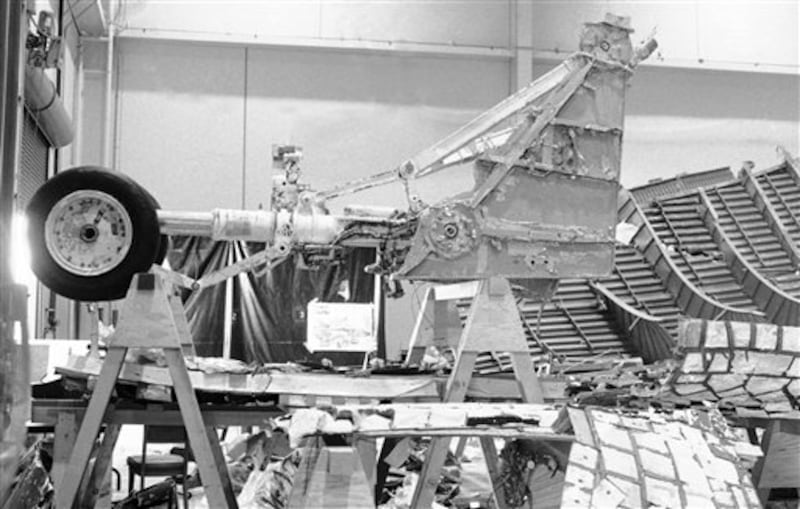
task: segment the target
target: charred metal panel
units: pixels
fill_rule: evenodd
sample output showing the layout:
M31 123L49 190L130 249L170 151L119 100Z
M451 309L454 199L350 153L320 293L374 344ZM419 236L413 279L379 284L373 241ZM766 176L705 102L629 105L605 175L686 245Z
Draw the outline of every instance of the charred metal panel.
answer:
M523 113L525 119L516 126L505 144L483 155L476 163L475 186L471 195L456 197L422 211L419 226L410 251L398 276L422 280L497 277L551 279L604 276L612 271L619 186L625 90L633 67L654 46L635 54L631 46L627 19L610 16L602 23L588 24L581 39L581 52L573 56L572 71L540 101Z

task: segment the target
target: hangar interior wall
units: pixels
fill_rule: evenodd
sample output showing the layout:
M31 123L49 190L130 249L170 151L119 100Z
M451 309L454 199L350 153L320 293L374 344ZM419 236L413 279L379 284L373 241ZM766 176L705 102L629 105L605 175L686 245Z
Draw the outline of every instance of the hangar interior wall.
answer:
M800 85L798 55L798 8L795 2L740 2L722 9L717 2L696 0L668 6L662 2L552 1L390 2L269 2L238 4L136 0L123 3L116 23L122 28L116 41L113 133L115 166L143 183L168 208L191 210L266 206L271 170L270 150L272 143L295 143L304 147L304 179L319 188L388 169L497 102L515 88L518 77L542 75L575 46L581 22L599 19L608 11L631 16L638 41L655 28L661 47L653 62L639 69L628 98L622 182L630 187L661 176L754 160L759 168L775 163L774 147L780 143L796 154L800 148ZM81 124L81 149L71 162L85 164L100 163L103 125L105 42L85 40ZM390 354L404 345L412 324L413 297L390 303L387 314ZM428 199L451 194L472 184L470 171L443 174L426 186ZM403 206L404 200L397 185L352 196L347 202Z

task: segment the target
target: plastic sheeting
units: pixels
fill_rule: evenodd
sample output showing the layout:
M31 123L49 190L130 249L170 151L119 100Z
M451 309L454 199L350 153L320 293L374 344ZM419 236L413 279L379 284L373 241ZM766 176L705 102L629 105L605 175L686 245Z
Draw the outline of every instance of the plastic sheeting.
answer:
M314 298L324 301L335 300L340 281L347 279L350 286L350 302L372 302L374 293L374 277L364 272L365 266L375 261L374 249L354 248L345 251L340 260L314 268L305 267L300 255L293 255L273 268L239 274L230 280L232 285L231 357L248 362L281 362L329 358L336 364L356 364L361 362L361 354L338 352L316 352L312 354L305 348L306 318L306 304ZM168 258L171 268L195 279L264 249L264 244L237 242L216 242L200 237L172 237ZM184 291L183 300L198 356L221 356L223 352L226 283L197 291Z

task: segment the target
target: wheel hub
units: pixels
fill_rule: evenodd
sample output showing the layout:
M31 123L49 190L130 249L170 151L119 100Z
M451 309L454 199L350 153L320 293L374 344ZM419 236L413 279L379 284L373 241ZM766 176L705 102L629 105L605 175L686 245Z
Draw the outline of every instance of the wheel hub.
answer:
M85 242L89 243L94 242L97 240L99 233L97 229L94 225L84 225L80 231L80 239Z
M459 258L473 249L477 241L477 225L472 212L462 204L451 204L436 208L431 208L424 221L427 242L438 255L447 259Z
M121 203L114 197L106 193L93 190L80 190L67 195L57 202L47 217L45 225L45 242L49 253L55 262L64 269L74 274L82 276L97 276L108 272L121 263L127 255L132 245L133 228L131 218Z

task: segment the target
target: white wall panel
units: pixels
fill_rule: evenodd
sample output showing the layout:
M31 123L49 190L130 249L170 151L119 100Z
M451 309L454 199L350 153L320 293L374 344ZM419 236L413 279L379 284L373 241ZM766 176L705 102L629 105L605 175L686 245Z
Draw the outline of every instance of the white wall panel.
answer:
M270 148L273 143L292 143L302 145L305 151L303 166L307 181L321 189L392 168L452 131L504 97L509 87L509 71L507 62L425 57L403 57L316 51L251 50L248 54L247 151L247 206L254 207L261 203L270 163ZM341 201L406 206L400 185L363 193ZM469 186L472 178L470 172L462 172L458 185ZM425 189L437 193L442 187L426 183Z
M712 69L732 69L777 72L798 72L800 65L798 54L800 40L798 2L794 0L736 0L732 1L712 0L680 0L676 1L650 0L534 0L534 49L544 52L560 51L568 53L577 49L578 35L584 22L602 19L606 12L630 17L635 31L633 39L637 43L648 36L654 27L659 45L658 53L648 61L647 65L691 66Z
M414 0L369 1L365 0L309 0L215 1L193 0L178 1L158 0L129 0L124 3L123 15L124 26L154 30L202 33L209 34L260 35L276 37L361 39L504 47L509 44L510 0L429 0L422 2Z
M510 10L511 0L429 0L422 2L413 0L377 1L363 1L321 2L321 36L335 38L385 40L482 46L505 47L509 45Z
M84 40L82 43L84 68L83 89L76 92L82 95L81 104L82 111L76 112L75 116L80 115L81 121L76 125L80 130L77 149L81 152L76 157L75 163L85 165L102 165L103 132L105 87L106 44L98 42Z
M702 58L712 61L728 61L791 66L796 69L800 68L800 57L798 51L800 44L800 4L795 0L738 1L724 2L710 0L698 3L698 44Z
M121 42L119 54L119 87L117 133L117 166L152 191L164 208L205 211L215 207L241 208L243 201L244 79L244 48L203 46L127 40Z
M534 49L546 51L558 51L570 53L577 49L579 37L584 23L591 20L601 20L608 11L606 3L595 0L574 0L568 1L534 0L534 22L533 43Z
M123 4L122 17L124 26L162 30L170 30L211 34L267 34L271 36L302 37L315 37L319 35L320 17L320 4L319 0L307 1L285 0L261 0L257 1L239 0L214 1L202 0L125 0Z
M80 123L81 133L79 160L75 162L84 165L102 165L103 131L102 127L104 103L103 98L105 94L105 82L104 75L96 72L87 72L84 77L82 122Z
M637 70L628 93L626 108L626 127L623 150L623 184L630 186L641 184L654 177L668 177L681 172L700 170L729 165L736 167L744 160L753 160L759 169L776 164L775 147L780 144L797 154L800 149L800 80L791 75L765 74L644 67Z
M656 53L648 59L648 63L656 63L662 58L669 61L684 62L696 62L699 57L698 50L697 27L697 8L694 2L680 1L671 1L646 0L642 1L616 1L608 2L606 10L615 14L630 17L632 26L635 31L632 35L632 42L637 46L655 31L655 37L659 43L659 47Z
M777 164L775 146L782 145L795 154L800 153L800 79L796 76L781 74L764 74L657 67L638 68L627 91L625 130L623 148L622 183L628 187L642 184L655 177L670 177L676 174L730 165L737 168L745 160L754 161L759 169ZM538 77L553 64L549 62L536 62L533 73Z

